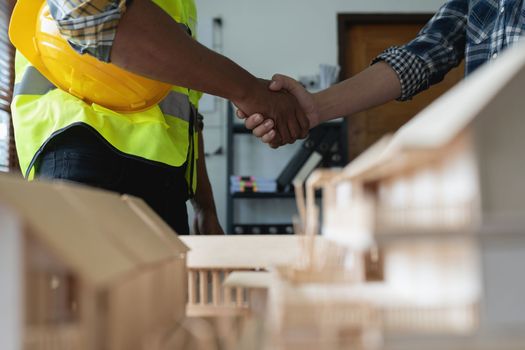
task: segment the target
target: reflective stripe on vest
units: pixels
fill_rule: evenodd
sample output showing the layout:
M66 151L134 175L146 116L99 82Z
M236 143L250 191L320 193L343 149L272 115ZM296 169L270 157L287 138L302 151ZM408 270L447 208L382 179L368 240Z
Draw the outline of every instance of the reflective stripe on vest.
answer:
M12 108L14 125L20 164L25 176L30 179L36 159L50 139L75 125L86 124L95 130L120 152L142 159L174 166L188 165L186 177L191 195L196 189L196 174L197 136L191 123L194 122L197 111L195 106L190 103L189 96L180 92L188 89L175 88L179 91L171 91L159 105L140 113L122 115L95 105L88 105L68 93L56 88L33 67L28 65L22 77L16 85L16 94L13 99ZM136 141L130 147L128 139ZM155 144L159 145L163 150L158 150ZM126 136L119 136L118 130L122 130L121 134ZM153 144L148 140L156 140Z
M198 141L192 123L196 118L200 93L195 91L175 86L167 97L156 106L139 113L120 114L95 104L89 105L64 91L56 88L35 69L17 52L15 93L12 104L13 123L21 167L26 175L30 175L35 160L46 144L52 137L75 125L86 124L95 130L120 152L148 161L161 163L176 167L187 163L187 178L190 190L195 190L196 178L195 168L198 151ZM175 20L188 28L191 35L195 36L196 11L193 0L152 0Z
M28 66L20 83L15 84L13 97L20 95L44 95L48 92L57 88L33 66ZM190 118L195 107L191 104L189 96L176 91L171 91L159 104L161 111L166 115L170 117L178 118L187 122L190 122Z
M13 97L21 94L28 95L43 95L52 90L56 88L50 81L45 78L34 66L29 66L26 70L20 83L15 84L14 88L14 92Z
M192 112L192 108L194 108L190 102L189 97L181 93L175 91L171 91L159 104L159 106L164 114L184 120L189 123Z

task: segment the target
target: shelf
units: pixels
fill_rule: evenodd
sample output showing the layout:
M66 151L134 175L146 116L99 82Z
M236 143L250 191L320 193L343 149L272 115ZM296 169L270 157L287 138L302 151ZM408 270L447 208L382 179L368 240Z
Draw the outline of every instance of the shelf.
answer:
M293 224L242 224L238 223L233 225L233 229L232 234L235 235L286 235L294 234Z
M235 199L295 199L295 195L294 192L279 192L275 193L255 192L239 192L235 193L230 193L231 197ZM316 191L316 198L319 199L323 197L321 191Z
M239 226L238 220L235 216L235 203L240 201L244 204L271 204L276 203L270 199L286 200L285 206L295 206L295 195L289 186L285 189L292 192L262 193L258 192L254 193L227 193L227 221L226 226L227 232L234 232L234 226ZM243 123L235 118L235 109L232 103L228 103L227 112L227 167L226 188L229 190L231 186L230 177L235 174L235 142L241 138L252 135L252 131L247 129ZM341 142L342 158L346 159L346 139L347 129L345 120L338 120L331 123L323 124L322 128L336 128L341 131ZM246 226L239 228L239 231L245 231L253 234L259 232L263 234L266 232L280 232L283 230L272 228L267 231L265 226L261 226L253 232ZM320 193L316 193L318 203L320 198ZM244 136L237 139L237 136ZM283 225L278 228L286 227ZM288 228L286 232L290 230L288 226Z
M231 193L231 197L238 199L283 199L288 198L292 199L295 198L295 194L292 192L279 192L275 193L255 192L237 192L235 193Z

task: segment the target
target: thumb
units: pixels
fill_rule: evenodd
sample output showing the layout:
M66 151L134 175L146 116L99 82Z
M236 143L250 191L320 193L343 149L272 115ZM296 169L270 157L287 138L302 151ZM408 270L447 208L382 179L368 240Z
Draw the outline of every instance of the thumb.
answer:
M288 76L279 74L275 74L272 78L272 82L269 88L274 91L278 91L282 89L286 90L294 95L300 93L301 89L303 88L301 84L294 79Z
M239 109L237 109L236 114L236 116L240 119L246 119L248 117L244 112Z
M277 92L281 90L282 90L283 86L282 81L274 80L269 85L270 90Z
M284 89L288 90L291 85L292 87L293 83L291 82L295 81L293 79L287 76L280 74L276 74L272 77L272 81L270 85L270 89L273 91L281 91L279 90Z

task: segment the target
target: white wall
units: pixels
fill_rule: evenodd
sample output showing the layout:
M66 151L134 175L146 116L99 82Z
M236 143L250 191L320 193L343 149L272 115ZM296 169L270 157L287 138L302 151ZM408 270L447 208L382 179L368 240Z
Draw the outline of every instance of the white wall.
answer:
M255 74L267 78L277 71L296 76L316 72L320 63L337 64L337 13L401 13L420 12L425 13L434 12L445 0L196 0L200 18L221 17L224 21L224 54Z
M434 13L445 0L247 0L196 0L200 19L205 21L219 16L223 20L222 37L222 53L236 62L257 76L268 78L277 72L286 74L296 78L303 75L312 75L317 73L319 64L325 63L334 65L338 63L337 13ZM245 173L252 168L238 170L240 175L254 175L277 176L282 168L267 166L290 158L297 144L279 153L263 152L255 140L248 140L242 145L243 164L247 163L246 153L250 154L253 146L257 157L252 157L250 161L263 166L255 167L251 173ZM207 159L210 176L214 190L221 223L226 224L226 156L214 156ZM205 137L207 151L213 151L222 145L225 149L225 102L218 102L216 113L207 113ZM251 216L264 216L271 221L272 214L260 214L257 204ZM248 205L244 200L242 206Z

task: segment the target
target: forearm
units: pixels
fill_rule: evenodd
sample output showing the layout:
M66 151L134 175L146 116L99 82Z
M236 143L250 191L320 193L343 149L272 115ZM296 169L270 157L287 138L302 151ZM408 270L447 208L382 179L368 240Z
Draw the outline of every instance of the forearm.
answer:
M396 99L401 95L401 85L398 77L393 69L387 64L382 61L369 67L357 75L330 88L314 95L314 100L319 112L320 122L324 122L338 117L352 115L383 104Z
M192 205L195 211L204 211L216 214L216 208L212 188L209 179L206 167L204 151L204 144L202 135L202 131L199 131L199 155L197 163L197 189L194 197L192 200Z
M354 77L314 96L320 111L320 117L323 122L340 116L351 115L396 99L407 100L430 86L441 81L448 71L459 64L464 57L466 28L469 0L448 0L423 29L416 38L402 48L391 48L379 56L380 62L373 65Z
M226 98L235 102L244 101L253 91L260 88L256 78L230 60L206 48L191 38L178 23L150 0L134 0L120 21L111 53L111 61L115 64L132 72L174 85L183 86Z

